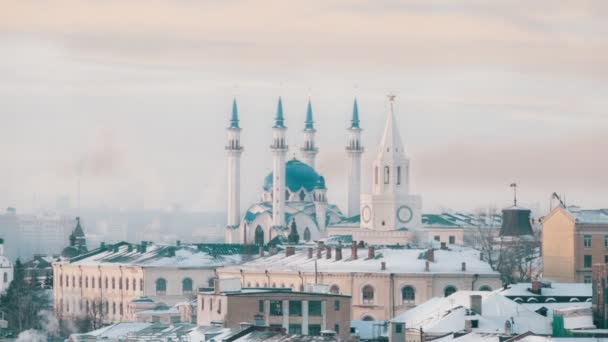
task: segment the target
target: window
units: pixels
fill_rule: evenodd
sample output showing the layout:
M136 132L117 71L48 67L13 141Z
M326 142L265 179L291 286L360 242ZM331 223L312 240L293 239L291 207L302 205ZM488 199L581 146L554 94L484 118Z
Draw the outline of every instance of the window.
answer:
M363 287L362 292L362 300L363 304L372 304L374 301L374 289L371 285L367 285Z
M259 245L263 245L264 243L264 233L262 228L258 225L255 230L255 244Z
M115 316L116 312L116 304L114 301L112 304L112 314L114 314Z
M340 302L339 300L335 300L334 305L334 309L335 311L339 311L340 309Z
M213 300L211 297L209 300L209 310L212 311L213 311Z
M301 202L303 202L305 199L305 195L304 191L300 191L299 196Z
M340 290L339 286L335 285L332 285L330 288L330 293L335 294L340 294Z
M608 264L608 255L605 255L605 263Z
M259 300L258 311L258 312L263 313L264 311L264 300Z
M322 302L320 301L309 301L309 316L321 316L322 314Z
M300 334L302 333L302 329L300 324L289 324L288 333L291 334Z
M128 291L129 289L129 279L125 279L125 290Z
M337 335L339 335L340 328L339 324L335 324L334 326L334 330Z
M204 311L205 307L205 298L201 296L201 311Z
M309 331L308 335L313 336L320 336L321 330L321 325L316 324L312 324L310 325L309 326Z
M132 290L135 291L136 291L136 280L134 277L132 280Z
M450 285L446 287L445 286L444 293L444 297L447 297L451 295L457 291L457 288L451 285Z
M156 295L166 295L166 291L167 287L166 280L162 278L160 278L156 280Z
M591 248L592 240L592 236L590 235L584 235L584 247L587 248Z
M8 273L6 272L4 272L3 277L3 282L6 283L8 282Z
M449 236L449 244L453 244L451 245L455 244L455 236Z
M592 283L592 277L589 275L585 275L584 278L584 283L588 284L591 283Z
M88 276L86 277L85 278L85 288L88 288L89 286L89 280Z
M304 231L303 236L304 241L310 241L311 239L311 235L310 231L308 227L306 227Z
M479 290L479 291L483 291L487 292L492 291L491 287L487 285L484 285L480 287Z
M440 236L436 235L434 236L434 240L439 242L440 240Z
M605 235L604 238L604 244L606 249L608 249L608 235Z
M142 277L140 280L140 285L139 290L142 291L143 291L144 287L144 281Z
M401 166L398 166L397 169L397 185L400 185L401 183Z
M385 166L384 169L384 184L389 184L390 180L390 168L389 166Z
M270 315L273 316L282 316L283 314L282 305L282 301L278 300L271 300L270 303Z
M394 328L394 330L396 334L401 334L403 331L403 323L394 323L395 330Z
M302 316L302 302L300 301L289 301L289 316Z
M222 303L221 299L218 299L218 313L221 314L222 310Z
M591 268L592 266L592 256L590 255L584 255L584 267L587 268Z
M363 317L362 320L363 321L373 321L375 320L374 317L370 316L371 315L367 315Z
M413 287L411 286L406 286L402 288L402 302L405 303L413 303L415 300L415 291Z
M184 278L182 282L182 290L183 294L191 294L193 289L193 284L192 279L188 278Z

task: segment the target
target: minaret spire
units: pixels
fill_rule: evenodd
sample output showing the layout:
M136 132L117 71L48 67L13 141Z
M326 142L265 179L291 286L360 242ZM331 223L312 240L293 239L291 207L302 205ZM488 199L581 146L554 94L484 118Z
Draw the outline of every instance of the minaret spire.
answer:
M347 181L348 183L348 216L352 217L360 214L361 177L361 156L364 151L364 149L361 143L361 132L357 100L355 97L353 108L351 123L350 127L348 129L349 136L346 151L349 160L348 175Z
M304 146L300 148L301 152L303 161L313 168L315 168L316 156L318 153L318 149L315 143L315 137L316 129L314 128L313 113L312 109L311 100L309 99L307 107L306 118L305 123L305 127L303 131L304 135Z
M286 184L286 157L288 150L288 146L285 141L286 132L287 128L284 124L283 106L281 97L279 97L275 122L273 129L273 143L270 148L273 154L273 186L272 190L273 220L273 226L271 231L268 236L268 241L286 229L285 218Z
M240 234L238 233L240 225L240 160L243 149L240 140L241 129L239 125L238 110L236 98L232 102L232 113L230 118L229 125L227 129L227 143L226 147L227 157L227 220L226 237L225 241L228 243L236 243L243 242Z

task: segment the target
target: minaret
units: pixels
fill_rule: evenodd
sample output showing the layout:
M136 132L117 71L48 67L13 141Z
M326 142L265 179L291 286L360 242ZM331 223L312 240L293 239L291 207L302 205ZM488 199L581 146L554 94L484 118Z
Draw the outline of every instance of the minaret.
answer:
M346 148L346 152L349 159L348 174L348 216L351 217L358 215L360 211L361 173L361 156L364 151L364 149L361 143L361 131L359 119L357 100L355 98L351 122L351 126L348 128L349 134L348 146Z
M304 146L300 149L301 151L303 161L314 169L315 169L315 160L318 153L318 149L315 144L315 136L316 130L314 127L312 108L310 99L309 98L307 109L305 125L304 131Z
M227 139L228 139L226 148L227 154L227 173L228 179L227 183L228 187L227 226L229 228L238 228L240 223L240 159L243 148L240 142L240 135L241 129L239 126L238 112L236 100L234 98L232 108L232 113L229 125L227 129Z
M273 143L271 146L271 150L273 154L273 189L272 194L273 212L273 228L278 229L285 229L285 215L286 169L286 156L288 149L285 140L285 136L287 128L284 124L283 108L281 96L279 98L277 112L273 128Z

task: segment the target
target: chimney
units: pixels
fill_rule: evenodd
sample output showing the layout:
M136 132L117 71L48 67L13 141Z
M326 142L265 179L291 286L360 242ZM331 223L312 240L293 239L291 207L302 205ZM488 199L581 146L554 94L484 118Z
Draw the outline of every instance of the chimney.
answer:
M322 248L324 248L320 245L322 244L319 244L317 250L317 256L316 254L317 259L321 259L322 257Z
M177 240L176 243L177 246L181 246L181 240Z
M431 262L435 262L434 253L434 249L428 249L427 254L427 261Z
M482 315L482 299L481 295L471 295L470 298L470 310L474 312L479 315Z
M220 290L220 282L218 277L215 277L214 280L214 293L217 295L219 295L221 291Z
M461 265L461 269L463 272L466 271L466 262L462 262Z
M357 241L352 241L351 254L351 259L355 260L358 259L358 248Z
M512 335L512 325L510 321L510 320L507 319L505 322L505 326L504 331L505 329L505 335L509 335L508 336Z
M375 247L371 246L369 246L368 249L368 259L374 259L375 257Z
M480 252L480 260L483 261L484 259L484 253L482 252Z
M447 250L447 246L445 242L441 242L440 247L441 250Z
M473 324L472 320L465 320L465 327L464 329L466 333L471 333L472 331Z
M381 269L382 271L386 270L386 263L387 262L383 261L381 263Z
M336 247L335 252L335 260L338 261L342 259L342 248L340 247Z
M313 248L311 247L309 247L307 251L307 257L308 259L312 259L313 255Z
M326 259L331 259L332 255L332 250L330 246L327 246L326 249Z
M287 258L288 257L291 256L295 254L295 246L287 246L285 250L285 254Z
M269 253L271 256L277 254L277 248L273 246L274 247L270 247L269 252Z
M541 282L536 280L537 281L532 281L532 291L530 292L540 295L542 290L542 284Z
M259 255L260 257L264 257L264 247L260 245L259 248Z
M431 270L429 268L429 261L425 261L425 271L429 272L427 271Z

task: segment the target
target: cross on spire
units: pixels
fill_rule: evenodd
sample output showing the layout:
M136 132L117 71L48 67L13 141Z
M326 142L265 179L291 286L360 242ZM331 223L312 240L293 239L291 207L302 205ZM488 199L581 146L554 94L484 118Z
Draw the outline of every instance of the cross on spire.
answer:
M510 187L512 187L514 192L514 206L517 206L517 184L515 182L510 184Z

